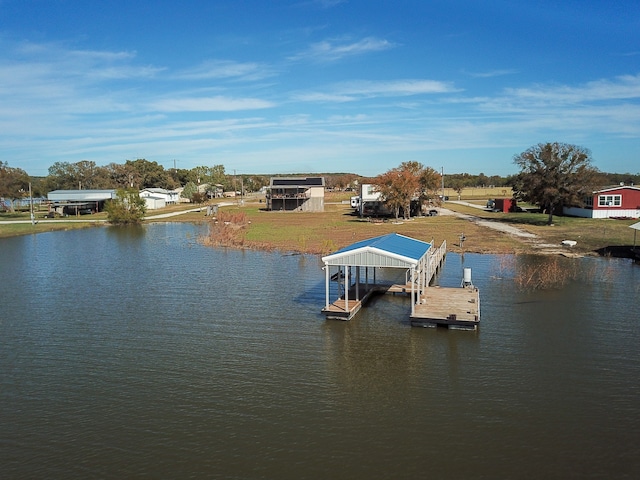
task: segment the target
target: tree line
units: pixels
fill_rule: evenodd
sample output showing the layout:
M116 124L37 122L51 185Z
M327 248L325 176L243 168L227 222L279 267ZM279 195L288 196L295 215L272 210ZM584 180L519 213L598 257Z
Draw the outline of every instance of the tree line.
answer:
M307 176L324 176L327 189L356 189L358 184L373 183L382 194L389 208L398 215L400 211L409 213L411 201L416 199L422 203L435 200L439 189L443 186L459 192L468 187L511 186L516 198L538 205L551 215L563 205L579 205L588 192L604 186L616 184L640 184L640 174L599 172L592 164L591 152L583 147L556 142L536 145L512 158L520 173L505 177L463 173L443 175L432 167L426 167L416 161L406 162L374 178L368 178L352 173L307 174ZM195 200L197 195L213 196L218 189L248 192L256 191L269 184L271 175L228 174L223 165L200 166L189 169L167 169L153 160L127 160L124 164L111 163L105 166L98 166L92 161L85 160L74 163L56 162L49 168L47 177L31 177L23 170L0 160L0 198L12 200L28 197L30 189L33 197L44 197L49 191L84 189L125 189L164 188L170 190L183 186L188 198Z
M416 162L407 162L371 180L381 194L384 202L390 210L394 211L397 220L400 211L404 212L404 218L410 216L412 200L421 205L438 199L437 193L440 185L452 188L459 193L466 187L501 186L508 186L512 188L514 198L537 206L548 215L547 223L551 225L554 214L562 213L563 207L568 206L584 207L586 201L599 188L613 184L633 185L640 183L640 174L610 174L601 172L593 166L591 152L584 147L558 142L540 143L513 157L513 163L521 170L516 174L505 178L491 177L481 174L475 177L467 174L453 175L444 178L432 168L423 166Z
M218 184L225 190L237 190L242 185L245 191L254 191L269 183L269 177L265 175L243 175L237 177L226 172L224 165L200 166L190 169L166 169L156 162L143 159L136 160L128 160L123 164L111 163L105 166L98 166L95 162L85 160L73 163L67 162L56 162L49 168L47 177L31 177L22 169L10 166L4 162L0 162L0 197L8 199L18 199L28 197L28 188L31 183L33 197L44 197L49 192L55 190L121 189L165 188L169 190L194 185L194 191L198 191L198 186L206 185L206 190L214 191Z

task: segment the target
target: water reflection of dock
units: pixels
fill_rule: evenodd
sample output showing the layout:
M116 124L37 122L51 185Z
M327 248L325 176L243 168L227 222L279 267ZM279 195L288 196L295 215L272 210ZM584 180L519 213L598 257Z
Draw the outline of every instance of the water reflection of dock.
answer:
M439 248L433 248L432 243L423 242L396 234L391 234L356 243L333 254L323 258L326 281L326 303L322 311L327 319L351 320L374 295L385 294L405 294L411 297L411 325L416 326L442 325L476 329L479 323L480 315L478 289L473 287L469 278L468 282L463 281L463 288L446 288L429 286L442 265L446 254L446 241ZM405 268L405 283L381 284L376 281L376 268ZM338 297L334 302L330 302L330 281L338 284Z

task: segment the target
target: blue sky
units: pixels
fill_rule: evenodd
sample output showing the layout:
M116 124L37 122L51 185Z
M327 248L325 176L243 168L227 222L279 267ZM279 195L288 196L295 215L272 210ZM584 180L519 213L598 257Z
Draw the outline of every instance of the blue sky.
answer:
M410 160L450 173L505 175L517 172L513 156L540 142L559 141L590 148L595 166L607 172L640 172L640 3L636 0L541 0L535 1L395 0L224 0L138 0L0 0L0 159L33 175L45 175L52 163L91 160L100 166L144 157L167 168L224 165L228 173L274 173L351 172L367 176L377 175Z

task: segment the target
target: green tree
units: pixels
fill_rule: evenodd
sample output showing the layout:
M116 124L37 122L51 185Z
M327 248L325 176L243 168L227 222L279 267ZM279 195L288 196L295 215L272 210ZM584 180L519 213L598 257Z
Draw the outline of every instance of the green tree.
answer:
M111 200L106 203L105 207L108 217L108 221L116 225L133 224L137 224L143 221L146 210L146 204L144 199L140 197L138 189L117 189L116 198Z
M193 201L193 198L194 194L198 193L198 186L193 182L188 182L185 186L181 194L181 197Z
M133 188L134 180L137 176L137 173L131 164L124 164L110 163L104 168L109 179L109 188Z
M594 190L594 180L598 171L591 164L591 153L586 149L579 146L555 142L535 145L513 158L514 163L520 167L520 171L512 180L512 187L516 198L539 206L549 214L547 224L551 224L555 211L565 205L571 205L582 206L586 197Z
M460 178L454 178L449 181L449 186L456 192L458 196L458 200L462 199L461 198L461 194L465 187L464 181Z
M178 184L182 186L189 182L192 178L191 174L191 170L183 169L172 170L172 178L174 178Z
M29 188L30 178L28 174L23 169L9 167L8 163L4 163L0 160L0 197L12 200L8 205L11 210L14 210L13 201L14 200L27 197Z
M209 169L208 173L209 179L208 177L208 182L213 185L220 184L224 184L226 180L225 168L224 165L215 165Z
M70 189L78 189L78 180L74 167L68 162L56 162L48 168L48 175L46 179L46 185L49 190Z
M138 159L134 161L127 160L125 165L131 169L131 183L140 189L149 188L158 188L173 189L177 187L177 183L163 166L154 161L152 162L145 159Z
M198 186L209 182L209 167L203 166L197 166L192 169L195 178L195 182Z
M438 197L438 192L441 187L442 179L442 175L436 170L431 167L425 167L421 164L418 163L418 168L417 173L419 180L420 187L419 188L419 199L421 203L429 202Z
M69 190L78 189L98 189L109 188L113 186L110 171L108 168L96 166L94 161L83 160L75 163L63 162L55 162L48 170L48 175L45 181L46 186L50 190L65 189Z

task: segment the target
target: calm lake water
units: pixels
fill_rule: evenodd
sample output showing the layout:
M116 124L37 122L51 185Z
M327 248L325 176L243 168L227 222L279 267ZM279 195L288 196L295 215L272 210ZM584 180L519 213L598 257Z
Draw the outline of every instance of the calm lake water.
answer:
M442 285L459 286L463 267L472 267L474 283L481 289L482 324L479 332L409 327L410 299L398 296L378 297L351 322L326 321L320 312L324 304L324 276L318 257L205 248L197 243L198 226L168 223L129 229L104 227L0 240L0 478L226 478L233 479L520 478L640 478L640 267L628 261L594 258L565 261L582 269L582 278L559 291L523 293L514 288L513 265L531 258L449 254L439 281Z

